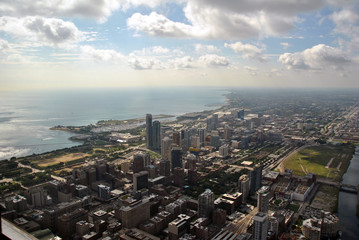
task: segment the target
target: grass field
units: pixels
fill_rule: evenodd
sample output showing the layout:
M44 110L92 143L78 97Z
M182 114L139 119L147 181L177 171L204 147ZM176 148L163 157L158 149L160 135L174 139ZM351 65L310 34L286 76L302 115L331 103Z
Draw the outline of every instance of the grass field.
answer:
M337 210L337 204L338 200L339 188L338 188L334 186L325 185L321 185L313 200L311 204L311 207L319 209L322 209L326 211L336 212Z
M328 145L322 145L320 146L314 146L306 148L300 151L289 158L285 161L284 166L287 169L292 169L295 175L303 176L309 173L314 173L318 175L318 177L325 178L334 179L332 180L340 181L343 175L348 167L353 154L354 148L352 145L340 145L336 146Z
M61 162L65 163L68 162L82 158L89 156L90 156L89 154L85 153L70 153L72 154L68 154L58 157L53 158L38 160L40 161L34 161L34 163L38 165L40 167L45 167L57 164Z

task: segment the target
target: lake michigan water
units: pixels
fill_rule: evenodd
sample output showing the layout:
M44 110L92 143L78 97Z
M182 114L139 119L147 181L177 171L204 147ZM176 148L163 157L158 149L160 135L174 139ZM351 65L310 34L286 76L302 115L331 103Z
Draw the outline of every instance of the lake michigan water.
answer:
M113 89L57 90L12 92L0 92L0 160L23 156L41 153L77 145L81 143L68 140L71 134L66 132L49 130L49 128L57 125L74 126L93 124L100 120L115 119L119 120L145 117L145 113L158 114L169 114L177 116L186 113L213 109L225 103L226 99L224 95L229 92L223 88L181 87L175 88L133 88Z

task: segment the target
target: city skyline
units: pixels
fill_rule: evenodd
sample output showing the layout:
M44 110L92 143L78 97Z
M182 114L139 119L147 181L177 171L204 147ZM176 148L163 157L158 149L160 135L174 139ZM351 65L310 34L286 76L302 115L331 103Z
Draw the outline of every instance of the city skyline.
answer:
M214 86L304 88L302 87L351 88L359 87L356 78L358 67L359 26L358 1L285 1L281 0L267 1L224 1L200 0L162 1L158 0L144 1L118 1L112 0L90 1L25 1L17 0L0 3L0 70L2 74L0 85L2 90L73 88L123 87L150 86Z

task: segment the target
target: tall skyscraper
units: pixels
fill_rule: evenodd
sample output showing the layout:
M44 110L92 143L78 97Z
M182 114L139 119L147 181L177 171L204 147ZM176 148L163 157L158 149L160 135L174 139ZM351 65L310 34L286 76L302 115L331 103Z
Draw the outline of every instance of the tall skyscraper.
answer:
M267 239L268 223L268 216L267 214L262 212L257 212L259 213L255 214L253 220L254 220L253 239L254 240L265 240Z
M257 192L257 207L259 212L267 213L268 212L269 204L270 195L269 186L262 186Z
M148 181L149 173L146 171L140 171L142 172L136 173L133 176L133 190L136 191L140 190L144 188L148 188Z
M152 138L153 136L152 145L153 143L152 149L158 151L160 150L161 146L161 136L160 134L161 130L160 123L159 121L155 121L153 122L152 131Z
M173 132L172 135L173 143L174 143L179 146L181 146L181 136L180 132Z
M205 132L206 134L205 129L198 129L198 137L199 135L201 145L203 145L205 141Z
M183 167L182 164L182 152L180 147L173 147L171 150L171 160L172 168L172 172L175 170L173 169L177 167L181 168Z
M214 209L214 194L210 189L206 189L198 198L198 215L199 217L203 217L205 218L210 217L211 214Z
M133 172L136 173L137 173L144 170L145 162L145 156L142 154L136 154L132 157L134 158L133 163Z
M152 115L150 114L146 114L146 144L147 148L151 149L153 146L153 137L152 120Z
M263 166L258 164L250 171L249 177L250 175L250 193L253 194L262 186L262 172Z
M173 144L173 139L171 139L167 137L166 137L162 139L161 144L161 151L162 159L165 160L169 160L170 156L170 149L172 142Z
M239 178L238 183L238 189L242 194L242 202L246 202L247 197L248 198L250 191L250 180L248 176L249 175L243 175Z

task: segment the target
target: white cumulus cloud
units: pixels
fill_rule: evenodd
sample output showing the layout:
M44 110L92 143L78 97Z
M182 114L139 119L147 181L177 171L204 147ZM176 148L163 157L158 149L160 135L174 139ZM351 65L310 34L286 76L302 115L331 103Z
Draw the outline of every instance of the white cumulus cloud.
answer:
M199 59L200 62L205 64L205 65L214 67L221 66L228 66L229 64L229 62L227 58L223 56L221 56L214 54L205 54L207 55L200 56Z
M170 61L170 64L176 69L180 69L191 68L195 67L195 63L193 58L189 56L185 56L181 58L176 58Z
M346 65L352 62L350 58L340 49L329 46L322 44L314 46L301 52L291 53L285 53L280 56L278 61L283 64L287 66L288 69L313 69L320 70L325 68L329 66L338 69L342 69Z
M128 63L130 67L136 70L140 70L159 69L163 69L164 67L162 62L157 59L153 58L151 58L139 57L133 54L130 54L128 59Z
M81 40L83 34L77 28L72 22L64 21L60 19L52 18L47 18L36 16L29 16L24 18L6 17L0 17L0 30L9 34L19 39L23 40L23 39L27 40L34 41L43 45L58 46L66 46L72 44Z
M263 48L261 49L256 46L249 44L244 44L240 42L238 42L231 44L225 43L224 46L228 48L230 48L237 53L241 53L242 54L244 58L252 59L260 62L264 62L268 61L268 58L261 53L265 50Z
M115 62L122 59L123 57L124 56L120 53L115 51L116 50L97 49L96 49L91 46L86 45L81 47L81 50L83 57L93 59L97 61L108 61Z

